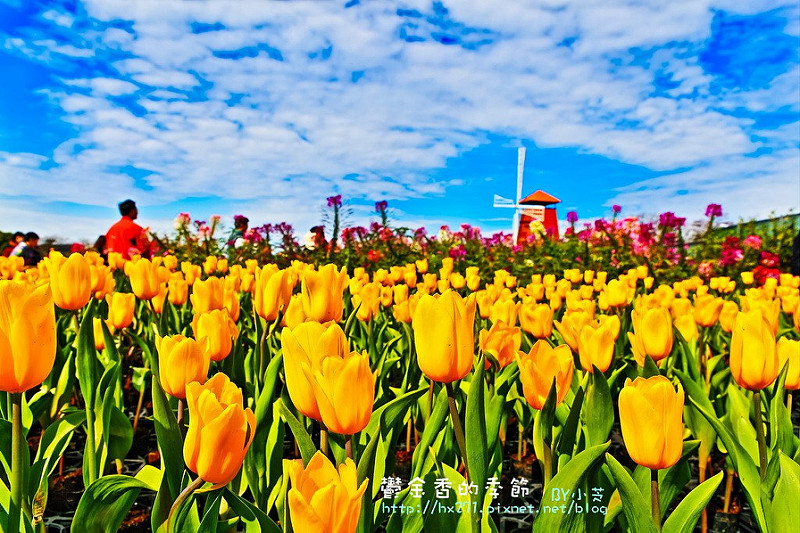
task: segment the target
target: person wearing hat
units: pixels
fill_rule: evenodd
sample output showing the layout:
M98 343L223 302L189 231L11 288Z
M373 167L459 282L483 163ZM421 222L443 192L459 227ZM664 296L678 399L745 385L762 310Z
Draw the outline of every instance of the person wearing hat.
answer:
M150 251L150 244L147 238L145 230L133 221L138 217L138 210L133 200L128 199L118 204L121 216L120 220L110 227L106 235L106 252L120 252L125 259L130 259L132 255L137 255L148 256Z

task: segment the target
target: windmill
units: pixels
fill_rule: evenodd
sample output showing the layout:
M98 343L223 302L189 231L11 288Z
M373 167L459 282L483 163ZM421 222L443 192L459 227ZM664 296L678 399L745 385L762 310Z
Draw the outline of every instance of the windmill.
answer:
M523 177L526 149L521 146L518 150L516 193L516 201L495 194L493 207L500 208L510 208L514 209L512 228L515 243L520 244L526 241L530 231L530 223L536 221L542 222L549 235L558 238L558 223L555 207L546 207L560 202L560 200L541 190L538 190L522 199Z

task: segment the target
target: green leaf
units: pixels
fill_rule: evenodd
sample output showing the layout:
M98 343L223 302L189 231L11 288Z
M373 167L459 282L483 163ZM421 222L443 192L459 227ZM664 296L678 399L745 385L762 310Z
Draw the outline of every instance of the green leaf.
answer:
M657 533L657 530L652 518L649 504L631 477L622 465L610 454L606 454L606 462L616 483L622 502L623 511L627 520L629 529L638 533L643 532Z
M738 474L759 527L765 531L766 521L760 496L761 492L761 480L758 468L730 431L722 424L716 416L701 406L690 395L689 399L714 428L727 450L729 458Z
M691 491L678 505L672 513L663 524L663 529L664 533L692 533L699 517L710 501L721 482L723 477L723 472L719 472L714 476L701 484Z
M428 449L442 430L442 426L446 418L448 411L448 400L446 390L443 386L439 392L435 401L432 413L421 436L418 444L413 453L412 462L412 477L419 477L426 462L425 459L429 451Z
M780 475L774 489L773 497L768 505L767 516L770 532L781 533L788 533L796 531L797 526L800 522L800 507L798 503L800 499L800 466L781 451L779 452Z
M487 475L488 443L487 443L485 414L486 410L485 402L484 361L483 357L479 357L476 370L470 382L469 391L467 395L465 424L466 450L467 457L465 459L471 480L477 480L478 490L475 500L479 506L482 506L485 492L485 482Z
M93 409L98 372L99 361L97 359L93 332L94 300L87 309L79 329L77 340L77 360L76 369L82 395L89 410Z
M390 401L379 408L374 410L367 425L360 435L365 437L375 435L379 428L383 428L384 431L402 422L411 406L428 391L427 387L421 387L421 388L408 392Z
M281 416L288 424L297 442L304 464L307 465L317 450L310 436L299 421L283 402L282 399L275 400L279 405Z
M793 427L789 411L786 407L784 398L785 386L785 381L789 364L788 360L777 379L774 390L775 392L770 403L769 419L771 440L770 445L773 455L779 449L788 456L792 455L794 451L794 440Z
M575 490L581 485L591 469L598 461L609 447L610 443L603 443L580 452L565 465L552 479L549 486L561 490L570 491L566 494L574 494ZM555 506L560 508L561 502L553 498L554 490L549 490L544 493L539 511L533 524L533 533L547 533L561 531L562 524L569 519L569 515L561 512L543 512L543 509Z
M659 368L650 356L646 355L645 359L645 363L642 371L642 375L644 378L648 378L660 375Z
M152 516L153 530L158 530L166 521L170 506L182 490L181 484L184 468L182 449L183 445L183 439L174 413L155 373L152 378L151 389L153 405L153 417L161 459L162 470L165 472L163 481L153 508Z
M209 499L206 504L200 526L197 533L216 533L219 520L220 505L222 500L222 491L215 490L212 495L209 495Z
M222 490L223 496L231 509L243 519L247 525L246 532L257 531L264 533L281 533L281 529L262 511L246 500L234 493L226 487Z
M113 533L117 531L127 513L142 489L149 488L146 483L129 476L119 475L109 475L98 479L87 488L80 500L73 519L73 524L80 524L80 531L87 533Z
M558 454L572 456L574 446L577 436L578 426L580 418L581 409L584 397L584 388L579 388L576 394L571 407L569 415L560 436L558 443Z
M584 429L586 434L587 446L595 446L607 440L614 421L614 412L611 395L607 380L601 371L594 366L594 372L590 374L585 399L585 409L582 409L581 414L584 424Z

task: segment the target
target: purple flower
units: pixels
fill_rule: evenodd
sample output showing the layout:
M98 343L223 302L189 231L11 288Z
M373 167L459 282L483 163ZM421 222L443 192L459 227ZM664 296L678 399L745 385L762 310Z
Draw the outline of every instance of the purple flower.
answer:
M342 205L342 195L336 195L327 198L327 203L328 207L337 207Z
M596 219L594 225L595 231L601 232L605 230L606 224L604 220L602 219Z
M612 207L612 212L615 214L617 214L621 212L622 208L620 205L614 204Z
M386 210L388 206L388 202L384 200L375 203L375 211L380 213Z
M566 220L571 223L573 223L577 222L578 218L578 213L575 211L569 211L566 216Z
M718 217L722 216L722 208L720 204L710 203L707 207L705 213L706 217Z

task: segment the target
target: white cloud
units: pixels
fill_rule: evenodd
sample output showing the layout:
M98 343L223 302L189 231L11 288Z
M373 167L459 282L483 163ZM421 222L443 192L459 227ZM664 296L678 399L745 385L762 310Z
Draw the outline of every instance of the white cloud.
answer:
M106 206L111 198L135 196L144 207L207 194L247 202L272 221L284 217L308 225L306 203L337 191L355 198L405 199L444 192L449 183L428 178L452 159L484 142L489 133L532 141L542 147L571 147L671 174L620 190L613 203L655 211L653 203L690 205L724 197L745 215L799 201L789 177L799 175L796 126L757 133L767 140L752 140L753 120L738 118L729 112L738 108L758 112L797 107L798 70L777 77L768 90L734 90L717 97L708 89L713 80L698 64L697 51L710 36L712 16L721 2L535 2L447 2L452 18L468 26L487 29L493 42L471 51L431 41L407 43L397 37L402 20L393 1L372 1L347 10L332 2L176 2L95 0L86 3L87 14L100 20L132 20L132 32L111 28L76 35L74 45L48 40L5 39L3 46L46 63L56 53L76 57L98 50L122 50L126 56L107 65L120 76L65 81L63 88L47 94L79 133L54 151L55 167L42 171L39 160L0 158L0 194L13 194L11 176L24 175L42 201L62 200ZM630 48L659 48L671 42L687 43L689 54L670 47L655 50L649 66L631 62ZM152 170L146 191L113 169L127 166ZM776 184L768 193L737 201L731 188L767 185ZM678 85L660 95L654 93L654 77L660 68ZM770 1L724 7L740 12L759 12L776 7ZM191 22L221 23L225 29L192 34ZM66 28L72 23L52 10L42 17ZM777 151L756 159L743 156L767 144ZM217 55L241 49L255 56L229 60ZM444 30L416 18L420 35ZM114 95L136 99L131 109L113 103ZM428 12L429 1L403 3ZM283 61L272 58L265 45L277 50ZM330 46L330 58L322 61L318 54ZM364 72L357 84L350 81L355 71ZM356 180L341 180L348 173L362 176ZM75 90L75 86L92 89L88 95ZM46 186L56 180L70 187ZM690 189L689 198L675 191Z

